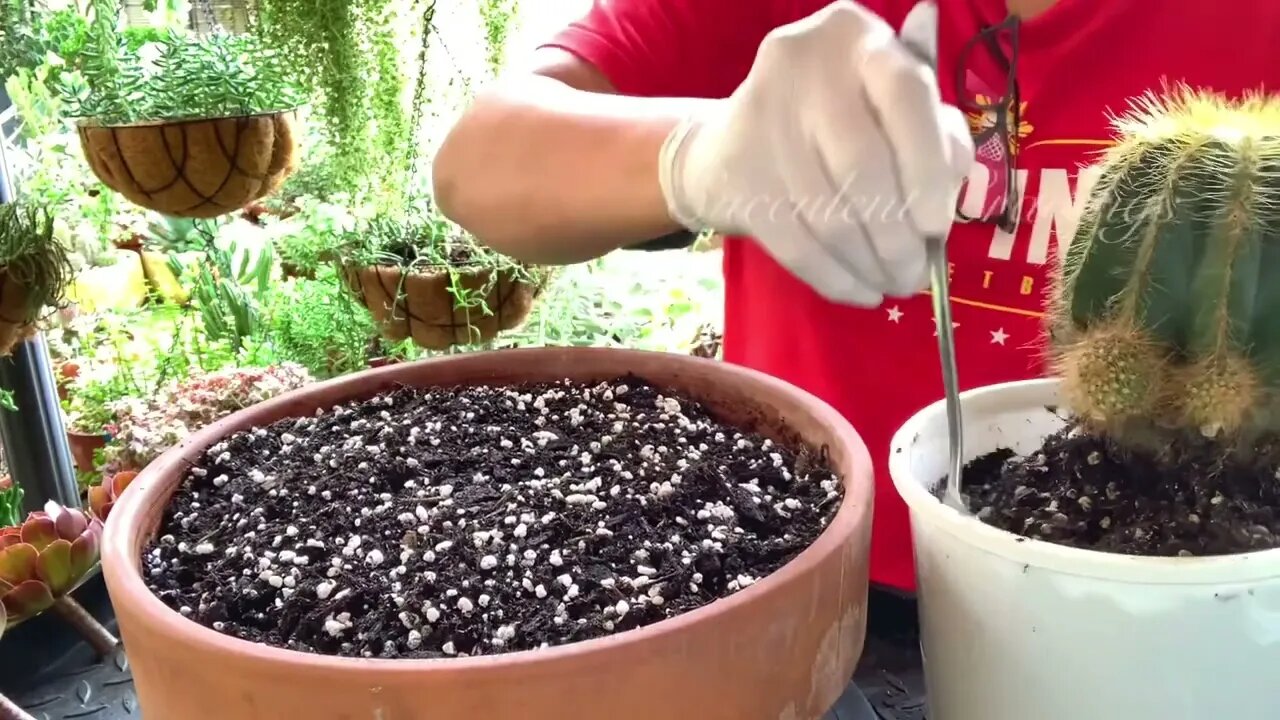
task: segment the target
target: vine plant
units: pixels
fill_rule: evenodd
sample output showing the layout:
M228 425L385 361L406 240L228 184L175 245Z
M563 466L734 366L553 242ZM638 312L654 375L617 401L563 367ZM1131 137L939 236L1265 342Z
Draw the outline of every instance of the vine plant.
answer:
M519 0L480 0L479 8L486 35L487 57L492 73L496 76L501 72L505 59L505 49L513 23L519 8Z
M340 187L334 189L354 195L371 194L383 204L394 205L408 176L415 136L406 95L410 73L401 59L400 21L418 0L259 0L255 28L257 34L304 66L315 69L310 78L311 88L322 97L320 108L327 142L331 149L329 174Z

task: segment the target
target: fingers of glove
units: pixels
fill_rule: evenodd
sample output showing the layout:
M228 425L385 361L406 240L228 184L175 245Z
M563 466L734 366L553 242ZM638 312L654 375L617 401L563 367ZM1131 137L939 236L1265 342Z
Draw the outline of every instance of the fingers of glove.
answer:
M854 43L869 34L877 34L887 37L893 37L893 29L881 16L853 0L835 0L809 16L781 28L779 35L784 37L805 36L819 36L843 52Z
M808 236L825 248L834 261L842 264L844 272L864 285L878 289L884 288L891 280L869 243L857 210L843 197L838 179L832 176L824 149L815 137L810 136L796 145L777 167L792 204L791 211Z
M842 73L850 73L850 48L862 47L870 37L880 38L879 42L891 41L894 37L893 28L881 17L853 0L836 0L811 15L771 31L762 42L748 80L756 82L767 82L776 77L780 82L794 83L808 77L809 67L816 73L835 68Z
M811 234L807 225L795 219L780 218L769 226L761 228L755 237L778 263L824 298L832 302L862 307L877 307L883 300L882 294L862 281L857 275L847 271L845 263L835 257L828 247Z
M961 180L955 178L949 162L952 148L948 124L932 70L917 59L894 38L885 40L878 37L864 46L862 78L870 104L875 110L879 125L893 149L901 191L908 202L907 207L912 220L922 233L941 234L947 231L954 216L955 193Z
M855 247L846 242L838 245L839 250L847 254L848 261L877 271L874 275L868 270L864 275L889 295L906 296L921 289L921 273L925 263L923 237L911 222L904 207L905 200L898 189L897 172L892 149L867 109L821 112L813 116L812 125L822 162L838 191L836 196L837 210L829 214L832 221L843 226L823 230L824 234L844 232L847 240L848 227L856 226L868 242Z
M957 182L963 182L968 176L976 159L976 151L968 120L960 109L952 105L944 105L940 111L944 130L948 136L949 148L948 163Z

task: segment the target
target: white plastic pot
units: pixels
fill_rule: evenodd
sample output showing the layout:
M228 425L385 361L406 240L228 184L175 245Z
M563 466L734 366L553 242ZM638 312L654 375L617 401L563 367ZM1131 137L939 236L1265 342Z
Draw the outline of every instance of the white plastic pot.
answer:
M895 485L909 507L914 535L930 720L1280 720L1280 550L1208 558L1158 558L1115 555L1025 539L987 525L942 504L932 492L947 471L947 427L943 401L921 410L900 429L892 442L890 468ZM1040 447L1045 436L1064 425L1056 380L1036 380L983 387L962 394L966 462L1002 447L1026 454Z

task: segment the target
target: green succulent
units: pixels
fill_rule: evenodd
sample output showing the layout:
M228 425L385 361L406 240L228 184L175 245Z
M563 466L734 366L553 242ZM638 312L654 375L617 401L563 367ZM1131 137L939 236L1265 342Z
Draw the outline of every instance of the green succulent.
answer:
M1280 311L1280 99L1258 95L1235 100L1182 87L1162 96L1147 96L1115 121L1120 140L1104 156L1099 177L1058 278L1051 315L1052 353L1069 404L1087 423L1116 436L1174 429L1225 441L1251 441L1280 427L1280 327L1274 320Z

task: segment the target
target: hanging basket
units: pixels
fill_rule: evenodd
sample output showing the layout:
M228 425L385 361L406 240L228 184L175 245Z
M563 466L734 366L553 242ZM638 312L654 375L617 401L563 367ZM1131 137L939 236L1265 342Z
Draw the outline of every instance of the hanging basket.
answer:
M297 119L295 110L254 115L116 125L80 124L79 131L82 148L92 170L102 182L135 204L173 217L210 218L234 212L274 192L295 169Z
M406 274L396 266L372 266L359 268L345 267L343 273L344 283L372 314L384 338L397 343L411 337L416 345L424 349L444 350L456 345L479 344L488 342L504 331L515 329L526 320L542 288L508 269L449 270L444 268ZM484 298L484 308L474 303L460 304L457 300L459 293L474 300Z
M22 282L12 276L6 268L0 268L0 357L9 355L17 344L33 335L36 329L35 324L41 310L39 306L33 307L28 289Z

